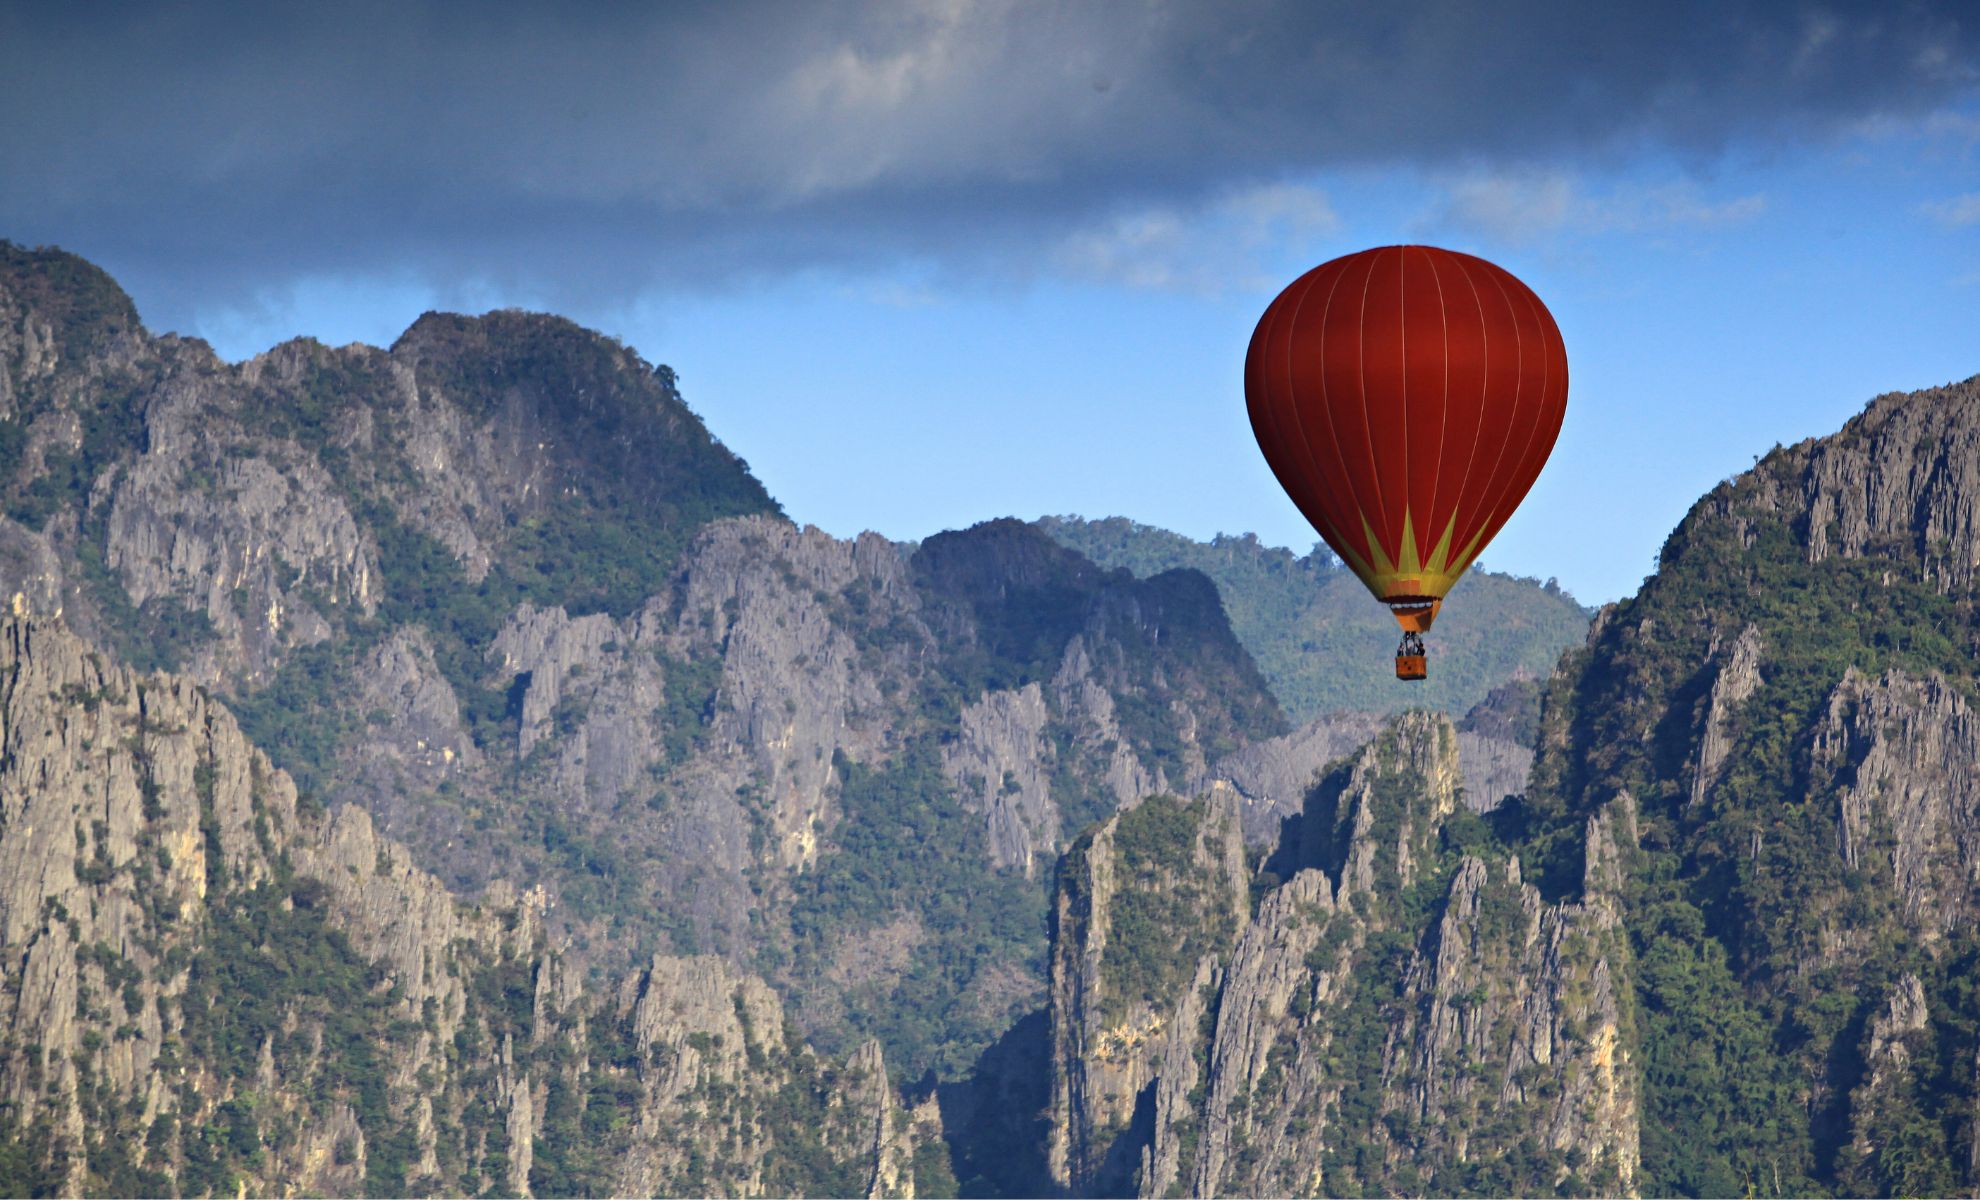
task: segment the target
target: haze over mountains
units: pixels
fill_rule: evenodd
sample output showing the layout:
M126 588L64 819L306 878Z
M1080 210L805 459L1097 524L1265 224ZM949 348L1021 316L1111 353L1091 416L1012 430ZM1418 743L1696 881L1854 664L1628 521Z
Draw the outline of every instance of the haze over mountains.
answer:
M1334 712L1395 712L1407 707L1437 708L1459 718L1507 678L1544 679L1563 649L1582 640L1592 613L1555 585L1474 568L1461 579L1431 636L1432 670L1429 679L1409 688L1396 687L1390 660L1397 637L1395 623L1380 606L1370 604L1361 581L1321 544L1305 557L1261 544L1254 536L1221 536L1206 544L1122 518L1087 521L1074 517L1047 517L1036 524L1048 534L1105 567L1126 568L1142 576L1180 567L1202 571L1218 585L1233 629L1249 651L1291 719L1304 722Z
M1972 1184L1979 1018L1962 966L1975 955L1971 715L1980 381L1880 401L1837 437L1779 451L1698 503L1641 595L1602 612L1579 650L1589 614L1541 583L1481 575L1439 624L1428 711L1393 717L1382 613L1353 617L1346 573L1238 538L1206 546L1121 521L993 521L909 546L800 529L685 405L668 369L554 316L425 316L388 350L294 342L231 366L196 341L148 334L114 281L73 255L0 245L0 780L0 1178L15 1190L193 1195L286 1189L339 1194L1117 1194L1410 1191L1944 1191Z

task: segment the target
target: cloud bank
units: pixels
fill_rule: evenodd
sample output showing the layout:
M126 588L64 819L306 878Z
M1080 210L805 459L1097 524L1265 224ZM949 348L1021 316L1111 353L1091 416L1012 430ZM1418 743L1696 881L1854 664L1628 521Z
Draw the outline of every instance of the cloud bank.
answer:
M1309 2L1007 4L955 1L888 4L750 2L685 6L418 3L263 6L3 5L0 21L0 236L66 244L129 271L241 296L300 277L413 275L447 285L473 281L632 295L657 286L719 286L794 270L923 261L965 271L1024 261L1098 277L1193 268L1160 259L1176 213L1212 211L1238 234L1247 220L1322 228L1333 218L1325 197L1290 185L1332 167L1401 166L1460 176L1449 218L1482 224L1736 220L1690 195L1586 197L1561 172L1652 148L1705 159L1738 142L1807 139L1930 114L1980 81L1980 25L1946 6L1869 3L1587 3L1563 0L1375 5ZM166 309L191 301L164 289Z

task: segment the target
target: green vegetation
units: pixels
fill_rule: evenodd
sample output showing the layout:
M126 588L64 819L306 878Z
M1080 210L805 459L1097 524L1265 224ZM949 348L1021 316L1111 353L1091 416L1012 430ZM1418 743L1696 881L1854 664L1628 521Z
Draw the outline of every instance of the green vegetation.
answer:
M1109 936L1102 961L1103 1023L1119 1018L1132 1003L1145 1002L1162 1009L1182 991L1203 953L1228 947L1237 932L1237 917L1218 892L1220 865L1236 830L1208 827L1209 806L1200 799L1186 802L1170 795L1157 795L1122 813L1113 833L1116 888L1108 906ZM1081 859L1068 855L1068 872L1081 870Z
M246 736L294 779L300 794L321 805L338 779L338 752L348 738L362 729L359 717L345 701L352 689L351 678L362 643L327 641L293 651L270 684L255 692L233 697L228 703Z
M338 1099L352 1105L368 1144L366 1190L371 1194L405 1194L411 1133L395 1115L387 1089L393 1039L408 1036L394 1020L397 993L381 991L382 970L357 953L331 919L321 883L284 872L271 882L209 896L207 927L189 964L188 987L179 1001L184 1052L236 1089L252 1088L264 1044L270 1047L277 1070L321 1106ZM250 1099L237 1099L212 1110L182 1108L179 1113L180 1147L186 1161L177 1183L185 1194L233 1192L237 1173L259 1169L264 1142L280 1150L303 1133L295 1115L256 1117Z
M49 324L64 361L80 361L103 351L116 338L142 329L134 304L107 272L76 255L49 247L29 248L0 238L0 284Z
M1460 717L1493 687L1519 673L1545 679L1562 650L1581 641L1591 614L1552 583L1473 569L1457 584L1430 638L1432 670L1427 682L1404 689L1394 681L1392 659L1398 635L1393 621L1359 582L1323 545L1304 557L1262 545L1254 535L1220 535L1208 544L1118 517L1089 521L1074 517L1047 517L1036 527L1102 566L1128 570L1143 578L1179 568L1198 570L1215 582L1231 625L1289 716L1297 723L1337 711L1393 712L1408 707L1430 707Z
M1043 976L1045 885L991 867L984 821L961 807L940 768L938 744L924 736L879 770L839 757L841 821L815 867L794 879L790 917L795 954L785 973L800 980L823 977L842 950L845 939L904 918L913 924L918 938L899 974L884 974L847 994L844 1022L813 1031L813 1042L828 1053L844 1054L868 1036L880 1037L891 1073L912 1080L931 1069L953 1079L1008 1025L1015 1014L1002 1004L967 1006L956 1000L1012 968L1036 979Z
M1642 1025L1636 1059L1644 1065L1643 1179L1646 1193L1775 1195L1945 1190L1947 1157L1936 1149L1973 1105L1971 995L1939 991L1919 1052L1929 1059L1967 1057L1964 1073L1935 1068L1883 1095L1864 1093L1868 1031L1902 973L1943 980L1942 952L1927 954L1894 886L1887 828L1851 870L1838 850L1838 795L1853 771L1833 772L1812 749L1847 669L1873 679L1889 668L1941 676L1969 696L1980 660L1980 627L1971 598L1942 588L1905 547L1883 547L1880 556L1809 562L1800 534L1765 496L1797 485L1805 449L1777 452L1700 503L1665 545L1658 571L1548 693L1543 752L1521 814L1527 873L1551 894L1571 894L1580 884L1579 828L1591 808L1625 787L1639 800L1644 862L1632 878L1628 921ZM1761 635L1759 690L1730 717L1731 754L1704 804L1691 804L1697 736L1726 647L1749 624ZM1858 1128L1885 1131L1885 1149L1863 1162L1848 1148Z

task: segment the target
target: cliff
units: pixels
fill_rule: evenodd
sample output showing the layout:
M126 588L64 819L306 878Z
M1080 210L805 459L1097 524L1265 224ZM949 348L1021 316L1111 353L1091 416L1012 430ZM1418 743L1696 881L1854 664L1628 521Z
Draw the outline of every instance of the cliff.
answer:
M1618 895L1634 848L1634 803L1624 795L1586 828L1587 880L1576 900L1547 903L1484 822L1460 806L1457 732L1440 716L1401 717L1316 784L1266 873L1253 880L1221 851L1237 818L1232 798L1187 806L1154 799L1109 821L1066 857L1058 892L1050 999L1053 1084L1048 1162L1055 1184L1078 1194L1213 1195L1633 1190L1638 1160L1639 1086L1630 1054L1633 1001Z
M1641 1180L1646 1192L1936 1194L1973 1188L1974 1006L1964 980L1975 949L1972 689L1976 675L1973 512L1980 379L1876 400L1836 435L1778 449L1701 500L1665 544L1657 571L1638 596L1606 610L1549 684L1532 783L1514 812L1525 833L1522 857L1546 894L1565 893L1579 873L1576 831L1621 789L1638 798L1644 855L1625 889L1624 922L1636 962L1643 1111Z
M475 904L458 901L353 806L328 815L306 803L199 684L113 666L57 624L14 618L0 627L0 925L10 952L0 979L0 1095L8 1137L7 1186L74 1193L151 1194L294 1190L322 1194L689 1192L748 1194L911 1192L915 1121L897 1104L875 1045L843 1065L822 1060L797 1039L771 989L716 959L657 958L610 994L593 996L543 933L544 894L494 885Z
M113 280L73 255L7 246L0 262L0 594L13 614L62 619L112 661L197 679L314 804L359 806L445 885L471 896L501 880L545 890L545 923L589 973L623 974L659 954L713 953L772 981L806 1033L844 1055L877 1030L898 1073L966 1063L1043 992L1045 881L1057 856L1084 827L1153 790L1201 786L1210 762L1286 726L1203 577L1185 572L1145 580L1097 567L1018 522L992 522L912 547L797 528L685 405L671 372L610 339L540 313L427 314L389 349L292 341L240 365L221 362L201 342L147 333ZM970 995L953 1030L892 1016L936 983ZM925 878L868 886L889 862L943 857Z

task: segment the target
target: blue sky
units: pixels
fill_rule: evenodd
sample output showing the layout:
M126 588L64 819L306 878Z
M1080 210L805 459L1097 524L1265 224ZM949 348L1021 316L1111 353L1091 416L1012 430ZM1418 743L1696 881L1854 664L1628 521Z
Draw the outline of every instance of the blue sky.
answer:
M1350 78L1333 91L1253 94L1246 72L1300 71L1252 45L1231 50L1200 7L908 5L770 9L826 15L764 49L712 18L659 31L701 47L681 89L583 96L578 128L533 129L562 75L515 112L476 156L451 164L431 132L397 154L350 148L368 128L309 115L242 117L283 44L318 46L326 96L347 99L352 50L326 30L276 28L220 63L213 95L187 100L190 165L137 146L61 152L54 137L0 149L46 166L40 186L0 183L0 236L74 248L120 276L152 327L198 334L238 359L292 336L387 344L426 308L545 307L611 333L679 373L685 397L802 523L908 539L1002 515L1124 515L1198 537L1247 531L1303 551L1315 538L1265 470L1244 416L1240 366L1253 323L1280 286L1324 259L1373 245L1416 240L1481 254L1520 275L1552 309L1567 343L1573 382L1562 441L1526 504L1482 558L1492 568L1558 580L1586 602L1635 590L1666 534L1698 496L1775 444L1834 431L1872 396L1980 374L1980 39L1954 8L1905 8L1912 25L1849 6L1752 8L1701 66L1697 44L1644 31L1611 47L1506 50L1472 78L1457 70L1483 7L1426 4L1412 23L1308 31L1301 6L1241 10L1254 35L1296 31L1348 64L1388 52L1400 73L1443 80L1425 97ZM544 34L519 15L520 29L480 31L479 51L433 51L437 78L467 77ZM1055 16L1072 91L1024 82L1039 53L1011 12ZM812 108L733 102L717 79L725 54ZM182 69L135 46L171 38L138 28L108 54L134 82ZM445 130L456 102L386 92L372 121L428 113ZM673 142L653 171L636 170L639 140L657 109ZM1548 4L1508 5L1495 37L1551 26ZM94 37L51 21L13 29L58 50ZM0 86L7 107L47 105L46 96ZM602 43L570 33L570 71ZM826 122L817 104L860 106ZM1560 68L1566 52L1607 65Z

